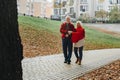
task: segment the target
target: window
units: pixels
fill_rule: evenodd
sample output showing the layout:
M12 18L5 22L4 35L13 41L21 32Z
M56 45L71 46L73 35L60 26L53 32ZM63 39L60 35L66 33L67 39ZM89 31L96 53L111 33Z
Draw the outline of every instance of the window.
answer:
M62 5L64 8L67 2L65 1L63 1Z
M83 6L80 6L80 11L84 10L83 9Z
M87 0L80 0L80 3L87 3Z
M58 15L56 14L58 14L58 9L54 9L54 14Z
M97 9L99 12L99 7L97 5Z
M85 11L88 11L88 6L86 4L85 9Z
M113 4L113 0L109 0L109 3L112 4Z
M63 9L62 15L63 14L67 13L66 12L66 9Z
M61 16L61 9L59 9L59 13Z
M84 12L87 11L88 11L88 5L81 5L80 7L80 11Z
M109 7L110 12L113 8L113 6L109 6Z
M55 5L59 5L59 2L55 2Z
M120 4L120 0L109 0L109 3L112 4Z
M27 2L26 7L29 7L30 4Z
M61 4L61 0L57 0L53 3L56 5L60 5Z
M72 6L70 9L70 14L73 14L74 12L74 8Z
M69 6L70 5L71 7L74 3L74 0L70 0Z
M104 8L103 7L102 5L98 5L97 8L98 11Z
M120 0L117 0L118 4L120 4Z
M80 3L83 3L84 1L85 0L80 0Z
M115 5L116 3L117 5L117 0L113 0Z
M84 0L84 2L87 2L87 0Z

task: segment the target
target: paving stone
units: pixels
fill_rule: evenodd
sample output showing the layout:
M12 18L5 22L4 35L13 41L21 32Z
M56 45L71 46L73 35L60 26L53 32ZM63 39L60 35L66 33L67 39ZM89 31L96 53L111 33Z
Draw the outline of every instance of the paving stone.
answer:
M23 71L23 80L71 80L77 77L81 76L86 73L103 66L116 60L120 59L120 49L103 49L101 50L94 50L84 51L82 65L79 65L75 64L76 57L75 59L74 53L73 53L71 61L71 65L69 65L64 63L63 64L64 60L63 54L58 54L46 56L41 56L33 58L27 58L23 59L22 63Z

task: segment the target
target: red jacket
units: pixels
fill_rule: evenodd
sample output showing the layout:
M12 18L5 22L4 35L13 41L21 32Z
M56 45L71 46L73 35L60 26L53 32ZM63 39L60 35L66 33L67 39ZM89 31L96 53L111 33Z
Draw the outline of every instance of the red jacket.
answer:
M72 23L68 23L68 27L67 28L67 23L65 22L61 24L61 26L60 30L62 38L65 38L65 35L68 34L68 31L75 31L74 25Z
M79 26L76 30L76 32L72 32L72 38L71 38L73 43L75 43L84 38L85 38L85 32L84 28L80 27Z

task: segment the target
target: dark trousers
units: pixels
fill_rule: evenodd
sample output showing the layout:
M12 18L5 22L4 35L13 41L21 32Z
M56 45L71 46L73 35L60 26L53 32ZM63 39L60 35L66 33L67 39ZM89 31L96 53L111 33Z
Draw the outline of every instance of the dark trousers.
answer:
M74 51L76 58L80 58L78 59L82 60L83 52L83 46L81 47L74 47Z
M71 62L72 51L72 47L73 45L70 38L69 37L67 38L63 38L62 40L62 44L63 50L65 61Z

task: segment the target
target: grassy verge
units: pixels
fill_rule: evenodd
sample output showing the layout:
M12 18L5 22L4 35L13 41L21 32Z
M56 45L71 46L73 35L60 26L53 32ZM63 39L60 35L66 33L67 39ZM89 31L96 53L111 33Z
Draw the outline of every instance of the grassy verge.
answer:
M47 19L47 20L42 18L38 18L25 16L19 16L18 20L20 24L27 26L30 25L29 27L31 27L38 30L44 29L57 33L59 32L59 29L58 29L60 26L61 22L59 21L55 21Z
M30 17L26 16L20 16L18 17L21 39L22 37L22 42L24 46L24 56L27 57L31 57L41 55L46 55L58 53L62 52L61 45L61 39L59 31L60 26L61 22L59 21L46 20L41 18ZM86 50L95 49L113 48L120 48L120 38L115 37L111 35L104 33L101 32L93 29L88 28L90 27L84 26L86 32L85 47L84 49Z
M85 48L86 50L93 49L98 49L111 48L120 48L120 40L119 42L120 38L113 36L109 34L103 33L99 31L89 28L85 26L86 34L86 39Z

